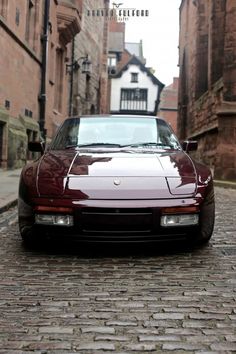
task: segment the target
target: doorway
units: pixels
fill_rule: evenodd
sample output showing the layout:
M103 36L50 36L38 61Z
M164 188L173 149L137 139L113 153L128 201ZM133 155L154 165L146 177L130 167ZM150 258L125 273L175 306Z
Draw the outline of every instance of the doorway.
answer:
M4 127L4 123L0 122L0 167L2 167L3 155L3 143Z

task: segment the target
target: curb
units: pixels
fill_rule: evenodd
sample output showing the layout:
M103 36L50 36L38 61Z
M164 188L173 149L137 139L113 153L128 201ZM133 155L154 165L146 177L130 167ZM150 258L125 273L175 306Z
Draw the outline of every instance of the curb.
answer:
M214 180L214 186L226 188L229 188L236 189L236 182L225 181L219 180Z
M16 199L8 201L5 205L0 206L0 214L8 210L12 207L16 206L17 204L17 199L18 201L17 197Z

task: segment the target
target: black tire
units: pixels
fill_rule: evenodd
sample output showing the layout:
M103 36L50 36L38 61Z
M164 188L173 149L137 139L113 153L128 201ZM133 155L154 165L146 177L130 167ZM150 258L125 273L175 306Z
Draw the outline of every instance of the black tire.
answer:
M196 240L195 244L200 245L206 245L212 237L214 229L215 217L215 207L214 194L214 190L212 189L207 196L203 203L202 208L201 206L200 221L200 231L197 239Z
M34 222L34 218L33 211L32 207L25 202L24 203L23 199L19 198L18 201L18 218L19 230L23 243L29 245L33 245L35 244L37 240L37 236L33 230Z

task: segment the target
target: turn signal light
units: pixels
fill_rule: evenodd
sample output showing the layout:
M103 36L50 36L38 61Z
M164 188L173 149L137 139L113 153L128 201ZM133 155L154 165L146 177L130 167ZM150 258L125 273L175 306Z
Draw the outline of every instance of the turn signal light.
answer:
M65 213L72 213L73 211L73 209L69 207L64 207L48 206L35 206L34 209L35 211L42 212L50 212L54 213L52 212Z
M175 214L194 213L198 213L199 211L199 207L197 206L188 206L184 207L180 206L182 207L170 207L162 208L162 215L167 214Z

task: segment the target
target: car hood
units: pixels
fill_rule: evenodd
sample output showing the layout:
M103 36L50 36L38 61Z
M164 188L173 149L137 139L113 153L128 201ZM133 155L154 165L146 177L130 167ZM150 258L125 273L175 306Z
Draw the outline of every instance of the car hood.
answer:
M145 153L135 152L108 152L102 151L90 153L86 152L66 151L53 151L45 153L41 161L38 170L38 190L40 195L65 196L70 196L74 198L119 198L123 199L138 198L154 198L161 197L165 198L175 195L193 195L196 188L196 178L195 169L192 160L183 151L155 153L146 151Z

